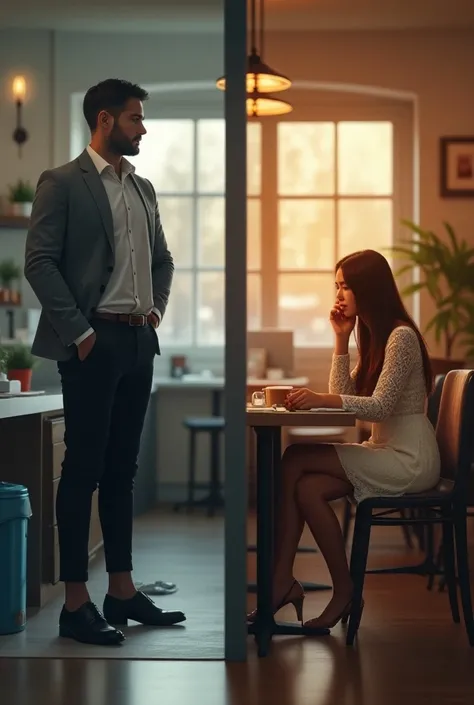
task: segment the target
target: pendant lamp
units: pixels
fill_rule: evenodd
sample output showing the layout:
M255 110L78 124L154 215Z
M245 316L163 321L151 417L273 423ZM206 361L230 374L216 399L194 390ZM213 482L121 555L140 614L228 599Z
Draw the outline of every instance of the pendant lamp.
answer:
M269 94L263 94L256 91L247 96L246 105L247 117L254 117L277 116L286 114L292 111L292 106L287 102L274 97Z
M246 85L247 95L247 115L255 117L260 116L281 115L292 111L292 105L267 94L287 90L291 85L291 80L262 61L264 32L264 0L260 0L260 25L259 29L260 39L260 48L257 50L256 36L257 32L256 21L256 0L251 0L251 48L247 63ZM226 87L226 80L225 76L218 79L216 83L217 87L224 91Z

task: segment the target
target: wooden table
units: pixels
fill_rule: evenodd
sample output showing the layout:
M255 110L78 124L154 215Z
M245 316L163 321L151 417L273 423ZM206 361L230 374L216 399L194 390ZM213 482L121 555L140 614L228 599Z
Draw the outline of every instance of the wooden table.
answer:
M247 408L246 420L247 426L253 428L256 434L257 444L257 621L249 627L249 633L254 634L257 643L259 656L267 656L273 634L293 635L316 634L315 629L308 630L296 624L275 623L272 610L273 601L272 588L273 543L274 527L274 499L280 484L281 450L281 431L282 427L297 426L328 427L335 426L355 426L355 414L334 410L302 411L291 412L287 411L259 410ZM318 634L325 635L329 634L329 629L323 629Z

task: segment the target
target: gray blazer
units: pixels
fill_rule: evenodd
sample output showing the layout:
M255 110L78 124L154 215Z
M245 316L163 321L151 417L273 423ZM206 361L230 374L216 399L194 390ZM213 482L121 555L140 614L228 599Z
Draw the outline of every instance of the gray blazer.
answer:
M60 361L69 359L75 352L73 342L90 327L90 320L108 283L114 264L114 232L112 214L107 195L99 174L88 154L85 150L77 159L61 167L46 171L39 177L26 244L25 261L25 275L42 306L42 311L32 350L37 356ZM168 249L160 218L155 191L148 180L133 174L131 178L143 202L148 220L152 258L152 276L154 304L163 317L167 305L174 271L173 259Z

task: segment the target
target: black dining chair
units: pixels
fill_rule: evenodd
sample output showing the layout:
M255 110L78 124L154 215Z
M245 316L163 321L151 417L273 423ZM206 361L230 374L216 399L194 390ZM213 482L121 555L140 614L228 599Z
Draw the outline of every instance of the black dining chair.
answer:
M425 526L418 524L411 525L407 522L401 526L407 548L412 550L413 546L412 533L416 536L421 551L425 552L426 556L422 563L416 566L412 566L378 569L369 572L375 573L401 573L406 572L412 574L424 575L429 574L431 579L439 571L435 562L434 551L434 537L432 525ZM436 427L442 390L445 375L437 375L433 391L429 397L427 408L427 416L435 429ZM351 500L346 497L342 518L342 530L346 546L348 542L351 522L356 517ZM400 514L403 519L412 518L420 512L414 511L400 510Z
M453 622L460 622L457 592L459 584L464 620L470 645L474 647L474 623L470 589L467 538L466 499L474 447L474 370L455 370L447 374L442 388L436 432L441 459L441 478L436 488L422 493L405 495L400 497L376 497L365 500L357 506L350 564L351 575L354 583L354 594L346 639L346 645L352 645L359 628L363 606L363 591L371 530L372 526L399 526L404 523L442 526L445 574ZM405 519L395 515L402 510L419 510L418 519Z

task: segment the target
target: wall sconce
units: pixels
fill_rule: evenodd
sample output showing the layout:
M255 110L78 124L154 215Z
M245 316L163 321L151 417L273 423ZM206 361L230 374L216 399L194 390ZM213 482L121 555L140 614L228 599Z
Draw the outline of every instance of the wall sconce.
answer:
M22 125L22 109L24 104L26 93L26 79L22 76L17 76L13 79L12 90L16 105L16 128L13 133L13 140L17 143L19 151L19 155L21 158L21 150L22 146L28 139L28 134L26 130Z

